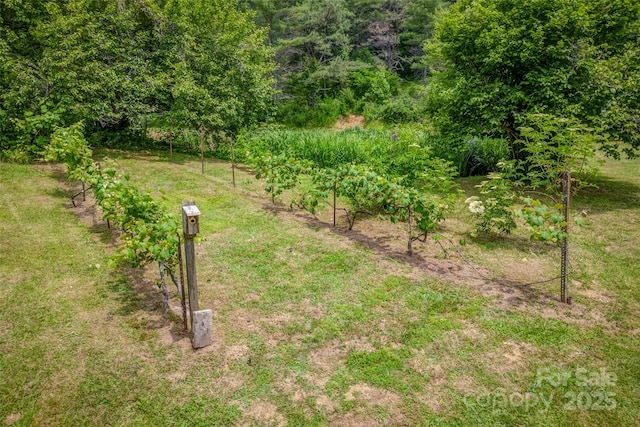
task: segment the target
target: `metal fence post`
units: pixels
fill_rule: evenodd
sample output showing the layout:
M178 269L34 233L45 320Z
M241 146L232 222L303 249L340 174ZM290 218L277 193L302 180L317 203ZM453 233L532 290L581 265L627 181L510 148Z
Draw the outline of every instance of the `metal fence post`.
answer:
M564 172L563 177L563 203L564 219L565 223L564 230L565 235L562 242L561 253L561 301L564 303L571 303L571 299L568 294L569 256L568 238L569 238L570 203L571 181L571 177L570 172Z

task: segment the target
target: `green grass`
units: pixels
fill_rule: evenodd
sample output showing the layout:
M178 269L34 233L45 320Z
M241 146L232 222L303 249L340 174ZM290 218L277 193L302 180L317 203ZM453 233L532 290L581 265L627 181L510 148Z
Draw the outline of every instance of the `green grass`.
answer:
M571 290L576 305L570 307L557 303L557 283L534 286L523 301L509 302L512 295L491 293L492 284L472 280L451 282L407 265L390 255L271 207L262 197L261 185L238 171L238 189L231 188L229 167L226 163L207 161L205 175L201 175L197 159L177 154L171 164L164 154L109 152L140 188L151 191L167 208L178 211L182 200L195 200L202 212L201 235L196 244L200 306L214 309L214 345L193 353L176 320L163 314L154 266L143 274L107 268L112 247L111 233L100 223L81 221L67 205L71 189L59 172L47 166L0 165L0 233L0 423L19 425L310 425L634 425L640 417L640 363L639 246L640 185L636 160L607 164L597 190L586 191L573 202L576 215L587 210L587 227L573 230L572 253L576 270ZM557 250L528 242L518 233L509 238L468 239L463 254L489 273L518 282L557 274ZM570 395L615 392L616 407L611 410L567 410ZM518 396L527 393L554 397L550 408L501 405L497 395ZM615 384L603 387L579 385L574 372L581 367L592 373L602 370L616 374ZM469 229L468 216L460 207L443 226L455 242ZM573 374L566 385L539 384L538 371L544 367L557 374ZM472 180L461 183L470 192ZM427 257L424 262L436 264L439 260ZM481 399L494 398L488 406Z

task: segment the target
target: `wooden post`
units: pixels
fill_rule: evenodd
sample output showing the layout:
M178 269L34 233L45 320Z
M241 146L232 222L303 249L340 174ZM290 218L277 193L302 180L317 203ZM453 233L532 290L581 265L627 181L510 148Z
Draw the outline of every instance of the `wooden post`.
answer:
M408 238L407 249L408 255L412 255L412 241L413 243L412 234L411 216L411 212L410 208L407 208L407 215L408 213L407 224Z
M185 287L186 285L184 277L184 272L183 263L184 265L182 254L182 249L181 238L178 232L178 250L179 266L181 286L181 304L183 317L184 331L188 331L188 323L186 303L186 292Z
M571 299L568 294L569 254L568 242L569 224L570 215L569 211L570 207L570 201L571 179L570 172L564 172L563 177L563 200L564 220L566 224L564 228L565 237L563 238L561 252L561 301L564 303L571 303Z
M185 252L187 280L188 290L190 319L192 332L193 326L194 312L199 310L198 303L198 296L196 276L195 251L194 239L199 231L199 220L200 212L193 201L187 201L182 204L182 210L183 228Z

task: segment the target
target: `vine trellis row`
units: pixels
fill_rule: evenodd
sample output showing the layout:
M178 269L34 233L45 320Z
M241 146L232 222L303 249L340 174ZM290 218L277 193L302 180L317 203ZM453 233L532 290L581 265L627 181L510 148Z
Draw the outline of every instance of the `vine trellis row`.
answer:
M44 154L45 160L63 163L67 167L68 178L80 181L83 185L83 191L75 195L83 194L85 190L92 189L95 200L102 210L102 216L106 221L122 231L121 244L113 258L114 262L128 261L135 267L141 267L153 262L157 263L160 276L160 285L163 295L164 308L168 310L169 294L165 278L167 274L176 287L182 302L183 316L186 310L182 281L175 273L180 264L179 220L176 215L165 211L149 194L141 192L131 184L128 175L118 172L113 162L107 161L105 166L93 161L93 154L83 134L83 124L80 122L66 128L58 128L53 134Z

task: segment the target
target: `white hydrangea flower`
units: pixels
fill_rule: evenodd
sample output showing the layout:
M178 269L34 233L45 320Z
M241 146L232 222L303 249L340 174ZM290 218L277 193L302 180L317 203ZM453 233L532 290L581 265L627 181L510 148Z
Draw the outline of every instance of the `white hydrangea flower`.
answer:
M482 201L476 200L474 201L473 201L469 204L469 208L470 212L478 214L482 214L485 210L485 206L483 205Z

